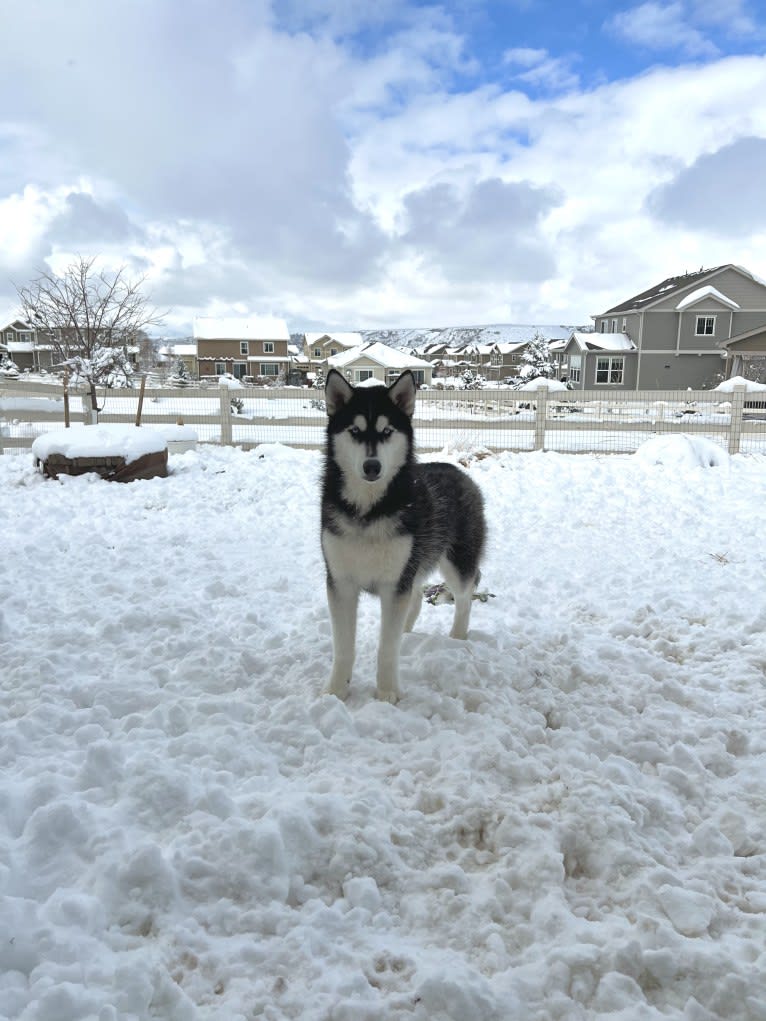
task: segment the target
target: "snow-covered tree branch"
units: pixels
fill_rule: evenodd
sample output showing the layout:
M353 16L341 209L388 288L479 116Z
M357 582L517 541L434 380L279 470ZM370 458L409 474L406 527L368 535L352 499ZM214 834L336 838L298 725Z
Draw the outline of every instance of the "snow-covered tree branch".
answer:
M160 323L164 316L151 306L143 292L145 278L129 279L125 266L112 273L99 268L96 258L79 256L59 275L45 271L25 287L16 287L24 315L53 347L58 365L67 368L73 377L88 383L93 410L98 411L96 388L116 375L128 378L132 371L130 353L144 338L146 328Z

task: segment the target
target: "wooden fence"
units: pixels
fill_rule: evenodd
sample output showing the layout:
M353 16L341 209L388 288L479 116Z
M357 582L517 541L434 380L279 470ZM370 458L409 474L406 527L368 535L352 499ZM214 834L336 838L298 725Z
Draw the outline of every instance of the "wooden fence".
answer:
M716 391L577 391L555 392L488 388L476 391L425 389L419 392L415 421L418 446L420 450L471 449L622 453L633 451L650 435L679 433L706 436L731 452L766 452L766 394L747 392L743 387L729 394ZM247 448L271 442L306 447L322 447L326 420L321 392L299 388L209 387L147 389L141 413L142 426L182 423L194 428L203 443L233 444ZM30 448L35 436L64 426L64 389L59 385L19 380L0 380L0 453ZM140 399L137 389L99 390L99 423L135 423ZM92 423L89 395L81 388L71 386L69 398L72 427Z

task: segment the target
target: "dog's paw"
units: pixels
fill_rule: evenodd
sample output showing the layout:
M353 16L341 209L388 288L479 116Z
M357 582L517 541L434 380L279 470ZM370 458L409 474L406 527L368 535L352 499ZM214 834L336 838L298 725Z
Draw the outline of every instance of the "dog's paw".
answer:
M378 687L376 690L376 697L378 700L392 704L396 704L400 698L398 690L394 688L384 688Z
M350 687L350 679L339 683L331 679L322 690L322 695L332 695L342 700L346 699L349 693Z

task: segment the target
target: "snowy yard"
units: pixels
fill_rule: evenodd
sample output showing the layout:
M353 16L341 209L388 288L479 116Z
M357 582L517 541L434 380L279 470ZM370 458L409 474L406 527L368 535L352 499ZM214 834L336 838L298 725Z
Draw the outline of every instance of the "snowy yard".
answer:
M482 580L493 597L475 604L468 643L448 639L451 607L425 605L415 633L404 638L400 705L379 704L372 697L378 607L371 598L361 604L359 660L348 703L319 695L331 659L318 532L318 453L270 446L250 451L208 446L170 459L170 477L121 485L86 476L46 482L25 455L0 457L0 1013L1 1021L401 1021L764 1021L766 1017L766 548L766 456L738 456L709 468L670 444L661 465L642 457L503 454L469 463L486 497L491 540Z

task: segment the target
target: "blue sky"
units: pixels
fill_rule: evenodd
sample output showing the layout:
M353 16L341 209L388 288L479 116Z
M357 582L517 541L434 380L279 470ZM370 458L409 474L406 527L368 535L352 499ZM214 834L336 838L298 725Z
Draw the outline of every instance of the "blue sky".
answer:
M274 314L286 317L291 329L461 325L494 322L579 323L671 274L725 262L736 262L766 278L766 11L744 0L680 0L633 3L466 0L458 4L339 0L84 0L5 0L0 11L2 36L35 42L10 48L0 66L0 309L13 307L15 284L24 284L40 269L61 269L78 253L145 275L156 304L168 309L167 332L188 333L194 314Z

